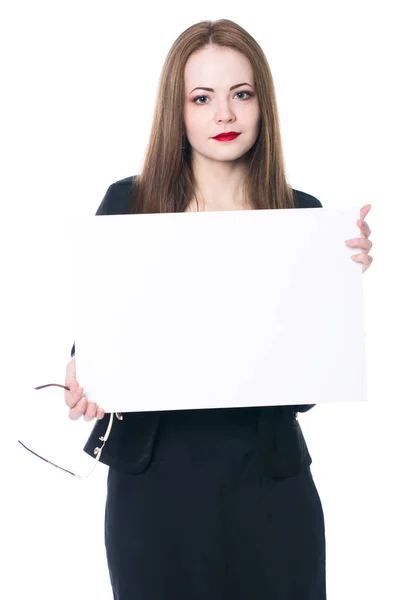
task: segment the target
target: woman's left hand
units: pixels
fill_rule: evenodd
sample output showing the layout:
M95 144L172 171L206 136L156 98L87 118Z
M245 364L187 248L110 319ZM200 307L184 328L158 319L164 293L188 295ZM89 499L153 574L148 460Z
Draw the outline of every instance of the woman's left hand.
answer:
M357 249L361 249L361 253L350 256L352 260L362 263L362 273L364 273L370 266L374 258L368 254L373 246L372 242L368 239L371 233L371 231L368 225L364 220L371 209L371 205L367 204L360 209L360 218L357 222L358 227L360 228L361 236L360 238L356 238L345 241L346 246Z

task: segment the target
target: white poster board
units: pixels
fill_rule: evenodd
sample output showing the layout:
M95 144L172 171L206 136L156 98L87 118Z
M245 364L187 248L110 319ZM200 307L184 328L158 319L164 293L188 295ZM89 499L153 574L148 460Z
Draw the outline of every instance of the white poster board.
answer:
M77 231L74 253L74 270L77 276L74 312L77 378L87 397L109 412L143 411L359 401L366 400L362 266L349 258L358 251L345 247L344 240L359 236L359 208L309 208L286 210L226 211L191 213L92 216Z

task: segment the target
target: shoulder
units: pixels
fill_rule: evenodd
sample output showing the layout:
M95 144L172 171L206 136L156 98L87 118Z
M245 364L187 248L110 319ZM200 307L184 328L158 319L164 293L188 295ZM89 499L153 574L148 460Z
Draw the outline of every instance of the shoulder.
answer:
M134 191L135 182L137 175L124 178L113 183L109 186L105 195L95 215L125 214L130 212L130 208ZM297 208L303 208L322 207L322 203L315 197L305 192L299 190L293 189L295 206Z
M302 191L293 189L294 195L294 199L296 208L303 208L322 207L322 203L315 197L309 194Z
M96 215L124 214L128 213L131 205L132 197L135 183L136 175L134 176L130 176L112 183L108 188L106 193L99 207L96 212Z

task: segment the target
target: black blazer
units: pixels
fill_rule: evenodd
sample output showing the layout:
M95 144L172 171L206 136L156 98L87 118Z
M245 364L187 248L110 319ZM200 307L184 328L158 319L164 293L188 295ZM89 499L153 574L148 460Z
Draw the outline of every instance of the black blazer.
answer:
M297 412L305 412L316 405L260 406L258 430L259 434L260 452L265 472L272 477L281 477L294 476L311 464L312 461L297 418ZM136 474L145 470L149 463L162 411L127 412L114 419L110 434L99 460L103 463L130 474ZM135 176L123 179L112 184L108 189L95 215L128 214L135 180ZM102 445L99 438L104 435L111 415L106 414L103 419L96 422L83 450L94 458L96 448ZM294 189L295 208L322 207L320 201L308 194ZM75 353L75 342L71 351L71 358Z

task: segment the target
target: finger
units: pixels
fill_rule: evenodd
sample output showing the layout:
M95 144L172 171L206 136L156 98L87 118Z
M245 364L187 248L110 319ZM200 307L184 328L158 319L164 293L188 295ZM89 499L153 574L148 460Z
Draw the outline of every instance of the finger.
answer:
M89 421L95 418L97 411L97 405L93 402L89 402L83 418L84 418L85 421Z
M75 357L72 357L68 364L67 363L66 372L66 385L69 387L72 382L76 379L76 362Z
M362 273L363 273L369 268L373 261L373 257L368 255L366 261L363 261Z
M69 418L72 420L76 420L80 418L85 412L87 407L88 401L86 397L83 397L74 407L69 410Z
M66 390L65 390L64 394L64 398L65 402L70 408L74 406L76 404L75 397L77 386L77 381L75 385L75 383L70 385L70 391Z
M66 393L65 400L67 405L71 408L75 407L76 404L80 401L83 396L83 392L84 392L83 388L78 386L78 384L76 381L76 385L73 386L73 391L67 392Z
M352 254L351 259L356 262L362 263L363 267L363 272L370 266L373 260L373 257L369 255L364 253L360 253L360 254L353 255Z
M364 205L360 210L360 216L361 220L364 220L367 215L370 211L372 207L371 204L366 204L368 205Z
M65 402L68 404L76 393L76 392L79 387L79 385L76 379L71 380L70 378L69 382L66 378L65 384L69 389L70 390L65 390L64 395Z
M359 248L363 250L365 252L369 252L371 249L373 245L372 241L369 240L364 238L354 238L356 239L347 240L345 243L346 246L352 248Z
M71 393L75 392L77 387L79 387L76 378L76 374L75 357L73 357L67 365L66 370L65 384L70 390L65 390L64 394L64 398L67 405L69 405L71 401Z
M103 419L105 414L105 411L103 409L99 408L97 410L96 418L99 420Z
M360 220L357 221L357 224L360 229L360 230L362 237L367 238L371 235L371 230L368 224L364 221L360 219Z

